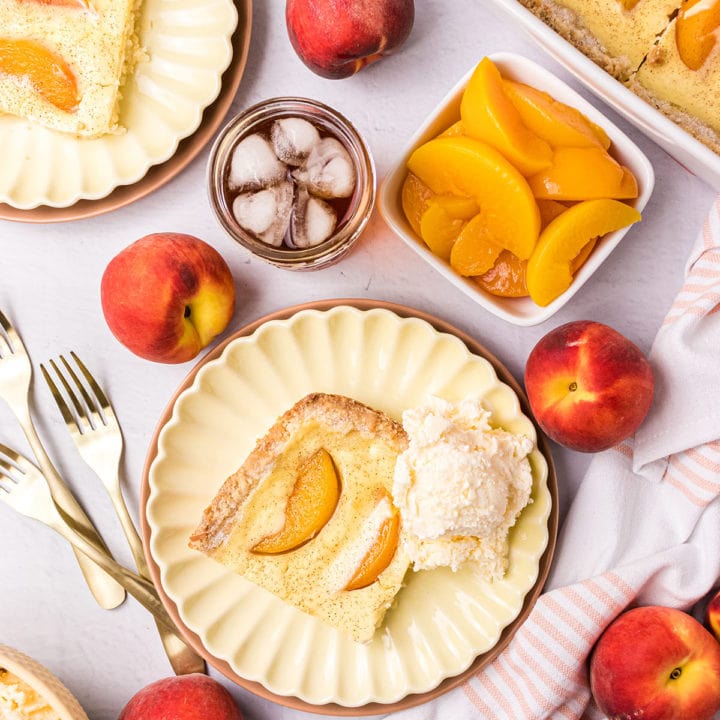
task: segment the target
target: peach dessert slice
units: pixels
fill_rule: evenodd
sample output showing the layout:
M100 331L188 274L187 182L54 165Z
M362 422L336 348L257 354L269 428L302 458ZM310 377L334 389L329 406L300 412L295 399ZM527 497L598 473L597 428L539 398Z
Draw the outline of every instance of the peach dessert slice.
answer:
M478 65L473 73L463 94L460 109L461 119L465 133L494 147L505 157L525 176L534 174L551 164L552 152L550 145L524 124L518 111L506 91L503 79L498 69L487 56Z
M62 56L35 40L16 38L0 38L0 74L14 79L18 84L28 84L40 95L57 108L65 112L72 112L78 107L79 97L76 78L71 68Z
M253 552L272 554L283 553L298 547L314 537L326 525L336 508L340 494L340 485L331 456L324 448L319 448L303 462L298 471L298 477L289 496L285 510L285 523L281 530L263 539L252 548Z
M227 478L209 504L189 541L189 545L295 608L360 643L370 642L402 585L410 560L400 539L403 529L393 519L394 505L390 502L396 459L407 447L407 436L401 424L381 412L345 396L313 392L298 401L275 420L235 472Z
M678 51L682 60L689 69L697 71L704 65L717 40L717 32L720 25L720 0L715 0L711 3L706 0L682 0L675 27L675 35Z
M520 115L522 122L531 130L553 147L569 146L576 147L588 147L599 146L607 150L612 142L603 129L588 119L585 115L575 108L556 100L549 94L525 84L505 79L504 86L507 94Z
M420 220L420 236L434 254L446 260L450 257L451 250L459 234L467 223L467 219L477 214L478 210L477 203L471 198L449 195L437 195L427 199L427 207Z
M494 242L522 258L529 257L536 243L540 226L539 210L527 181L513 165L499 152L489 145L469 137L459 136L436 138L421 145L413 152L407 162L408 169L437 194L452 194L473 198L477 203Z
M572 282L574 273L593 248L586 249L593 239L640 221L641 215L634 207L613 199L597 199L578 203L560 215L547 226L541 234L536 248L528 262L527 269L527 284L530 296L537 305L545 306L567 290ZM575 262L580 255L580 261Z

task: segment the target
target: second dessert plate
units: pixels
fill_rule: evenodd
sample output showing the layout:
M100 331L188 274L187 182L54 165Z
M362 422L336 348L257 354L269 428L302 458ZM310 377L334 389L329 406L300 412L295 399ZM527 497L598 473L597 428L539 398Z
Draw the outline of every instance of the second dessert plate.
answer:
M500 582L488 583L468 565L455 573L445 569L408 573L407 581L370 644L361 646L188 547L188 539L207 504L276 418L303 396L314 391L344 394L400 420L403 409L418 405L431 393L455 401L467 396L481 396L496 425L537 438L535 426L523 411L521 391L503 367L477 343L436 320L402 307L357 301L331 301L281 312L245 328L204 359L185 381L162 418L148 455L143 482L143 533L154 577L166 605L190 642L220 671L254 693L291 707L329 714L376 714L414 705L450 688L495 656L520 624L539 593L549 567L557 525L556 484L548 454L536 445L530 457L533 475L532 503L525 508L511 533L509 571Z
M143 54L125 84L120 112L120 123L127 131L88 139L54 131L10 115L0 116L0 146L4 148L0 179L0 218L29 221L69 220L112 209L141 196L168 179L193 157L210 138L211 133L201 133L199 141L184 149L181 159L143 187L141 183L153 166L164 166L177 152L182 141L195 133L204 122L204 111L225 92L223 75L233 60L235 48L239 50L235 62L239 71L230 73L234 86L221 104L224 111L230 104L244 67L249 35L250 0L186 0L143 0L138 21L138 34ZM214 130L224 117L223 112L210 119ZM117 188L131 190L116 198L108 199ZM76 209L75 204L94 201L95 206ZM232 40L239 21L239 36Z

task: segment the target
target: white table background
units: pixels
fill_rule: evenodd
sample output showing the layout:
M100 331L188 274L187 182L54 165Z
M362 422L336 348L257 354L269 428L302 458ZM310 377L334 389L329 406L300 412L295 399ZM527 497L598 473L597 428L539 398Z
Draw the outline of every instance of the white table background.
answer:
M327 80L310 73L294 54L286 34L283 0L255 0L253 11L252 38L248 64L232 110L233 114L259 100L278 95L300 95L324 101L347 115L369 142L381 180L416 127L456 81L485 54L512 50L537 61L569 82L637 142L653 163L658 181L641 222L565 308L542 325L520 329L489 314L436 273L387 228L378 212L352 252L336 265L314 273L291 273L253 260L224 235L207 204L205 181L206 150L181 174L152 195L104 216L67 223L38 225L0 221L0 306L18 327L35 365L74 348L96 375L112 401L123 428L126 445L122 468L127 500L135 516L146 449L159 416L174 391L194 364L162 365L139 359L117 343L104 322L99 301L99 281L109 260L129 243L150 232L179 231L194 234L213 244L229 262L236 281L238 307L226 335L265 313L304 301L336 297L374 298L402 303L433 314L479 339L521 380L525 361L536 340L556 326L575 319L595 319L612 325L647 351L666 311L682 281L685 259L716 193L679 166L671 157L588 93L491 4L477 0L416 0L416 18L412 35L400 52L345 80ZM114 612L101 611L88 593L68 545L49 530L0 505L0 642L20 649L48 666L73 690L92 720L115 720L126 701L143 686L171 673L150 617L132 598ZM40 433L60 470L76 492L120 561L132 562L111 505L98 480L80 460L42 379L37 372L32 394ZM560 514L564 513L591 457L552 445L560 489ZM213 673L231 689L249 720L305 716L253 696ZM0 441L29 453L25 440L5 404L0 405Z

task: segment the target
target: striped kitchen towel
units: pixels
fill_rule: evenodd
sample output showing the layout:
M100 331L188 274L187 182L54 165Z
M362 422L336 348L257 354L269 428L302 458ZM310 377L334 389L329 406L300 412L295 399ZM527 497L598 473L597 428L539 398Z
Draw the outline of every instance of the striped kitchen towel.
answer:
M418 708L394 714L392 720L469 719L496 720L599 719L604 717L592 700L588 684L587 661L593 645L606 626L628 606L656 604L689 609L713 589L720 576L720 397L720 197L710 212L687 265L685 282L656 337L649 356L656 380L655 400L649 415L634 438L594 457L564 522L546 589L508 647L493 663L456 690Z

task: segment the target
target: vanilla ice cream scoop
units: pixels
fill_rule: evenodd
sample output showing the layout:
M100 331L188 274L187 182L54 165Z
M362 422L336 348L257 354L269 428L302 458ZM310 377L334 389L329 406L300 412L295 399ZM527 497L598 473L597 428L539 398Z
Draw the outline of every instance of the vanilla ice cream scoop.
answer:
M490 426L490 414L478 400L469 398L454 404L437 397L430 397L423 405L404 411L402 421L409 439L408 449L399 456L395 467L393 498L402 516L404 543L416 570L447 566L455 570L469 560L475 561L480 573L489 579L501 578L507 566L508 533L520 512L530 501L532 477L528 455L535 445L529 437Z

